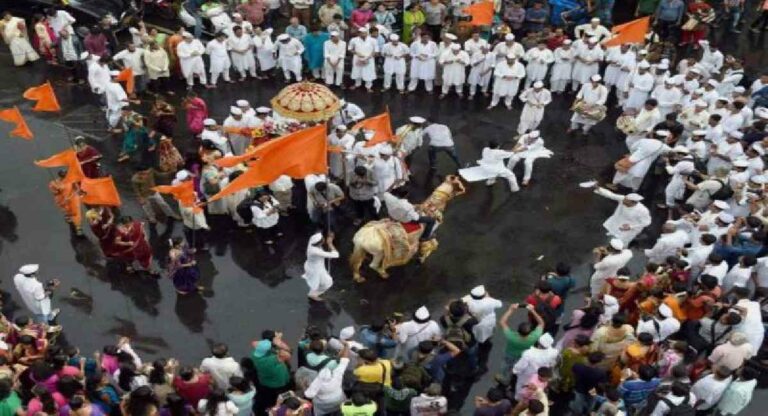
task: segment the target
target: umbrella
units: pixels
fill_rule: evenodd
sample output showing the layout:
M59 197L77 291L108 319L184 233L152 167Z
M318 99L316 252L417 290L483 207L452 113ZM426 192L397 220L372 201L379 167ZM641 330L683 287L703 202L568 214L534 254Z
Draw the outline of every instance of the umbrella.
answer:
M271 99L271 103L273 110L282 116L304 122L317 122L326 121L333 117L339 110L341 106L339 98L326 86L309 82L299 82L288 86L282 89L276 96Z

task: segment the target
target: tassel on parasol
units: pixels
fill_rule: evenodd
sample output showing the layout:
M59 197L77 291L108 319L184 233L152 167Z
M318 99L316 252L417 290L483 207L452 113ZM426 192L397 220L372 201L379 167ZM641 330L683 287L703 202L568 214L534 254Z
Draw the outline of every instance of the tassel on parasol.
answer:
M272 109L281 116L304 122L321 122L329 120L337 113L341 106L339 99L330 89L323 85L309 82L300 82L288 86L283 89L274 97L271 100Z

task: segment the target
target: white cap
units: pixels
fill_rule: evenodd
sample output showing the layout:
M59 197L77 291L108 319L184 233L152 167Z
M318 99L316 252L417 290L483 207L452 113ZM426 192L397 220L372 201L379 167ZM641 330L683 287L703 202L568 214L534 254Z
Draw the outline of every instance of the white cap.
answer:
M457 51L461 50L461 45L460 45L457 43L452 43L450 49L453 51Z
M533 87L536 88L542 88L544 87L544 83L541 81L537 81L533 83Z
M508 33L510 34L506 34L504 38L505 41L511 41L515 39L515 38L514 34Z
M239 107L249 107L250 105L248 101L243 99L241 99L236 101L236 105Z
M193 34L185 31L185 32L182 33L182 37L188 39L194 38Z
M609 244L613 249L618 250L623 250L624 248L624 244L622 240L614 238L610 240Z
M627 199L631 201L638 202L644 200L644 197L636 193L630 193L625 196L625 199Z
M416 319L421 320L426 320L430 319L430 315L428 310L425 306L421 306L421 307L417 309L414 315Z
M688 73L689 72L699 75L701 74L701 70L700 69L696 67L691 67L693 68L688 69Z
M598 82L602 80L602 78L599 74L595 74L590 77L591 81Z
M323 238L322 233L318 232L309 237L308 244L311 245L315 245L321 242Z
M183 181L187 180L190 176L190 172L188 170L184 169L179 171L175 174L175 180L179 181Z
M768 108L763 107L759 107L754 110L754 115L759 118L764 119L768 119Z
M273 28L269 28L262 31L262 35L268 36L272 34L274 31L274 29Z
M680 145L678 145L673 148L673 150L674 152L679 153L689 154L690 152L690 151L687 147Z
M113 71L110 71L110 76L115 77L115 76L119 76L120 75L120 71L115 70L111 70Z
M330 36L333 37L339 37L339 32L335 30L334 30L330 32Z
M735 138L740 140L741 139L742 139L744 135L741 131L735 130L729 133L729 137Z
M646 55L648 54L648 50L647 49L643 49L638 52L639 55Z
M261 114L267 114L271 112L272 111L271 108L263 106L261 106L255 109L256 113Z
M348 326L340 330L339 337L342 340L348 340L354 337L355 333L355 330L353 326Z
M727 202L720 200L714 200L713 203L713 205L717 208L721 210L726 210L730 208L729 204Z
M393 149L389 146L382 146L381 148L380 146L379 153L381 155L392 155L393 153Z
M733 89L733 92L738 93L740 94L745 92L747 90L742 86L738 86Z
M603 304L607 306L618 306L618 299L610 295L604 295L603 298Z
M734 167L745 168L749 166L749 162L745 159L737 159L732 162L732 164Z
M761 156L765 154L765 149L761 146L759 142L755 142L750 146L752 150L753 150L759 154Z
M572 44L572 40L568 39L566 39L563 41L563 45L570 45Z
M283 33L285 34L281 34L276 38L279 42L280 41L288 40L290 37L290 35Z
M418 116L412 116L414 117L410 117L409 120L412 123L417 124L421 124L426 122L426 119L422 117Z
M660 63L662 64L657 65L657 69L660 69L665 70L669 69L669 65L665 63ZM668 79L664 81L667 82L672 82L671 79Z
M359 34L360 33L368 33L369 30L367 26L364 26L358 29Z
M650 68L650 64L646 61L642 61L638 64L638 68L645 69L646 69Z
M589 38L588 39L588 43L592 44L596 44L598 42L598 38L594 36Z
M695 100L692 104L696 107L704 107L704 108L708 107L708 105L706 101L702 100Z
M541 346L545 348L549 348L553 345L554 341L553 337L548 333L544 333L537 341Z
M445 38L450 39L448 40L454 41L458 39L457 36L451 33L446 33L445 36Z
M337 130L342 131L346 131L348 130L347 126L343 124L340 124L334 128Z
M214 119L208 118L203 121L204 126L214 126L216 125L216 121Z
M668 318L672 316L673 312L670 307L663 303L659 306L658 311L661 316L665 318Z
M230 114L235 115L242 115L243 113L242 109L238 108L240 107L235 107L234 106L230 107Z
M732 223L735 219L733 215L726 212L721 212L718 216L717 218L721 221L727 224L728 224Z
M711 86L716 87L719 85L719 82L713 79L709 79L707 82L707 84Z
M79 55L79 58L80 60L84 60L88 58L90 54L86 50Z
M721 97L717 97L715 101L718 102L730 103L731 101L728 97L720 96Z
M531 138L538 138L540 135L540 131L538 130L533 130L528 133L528 137Z
M26 275L30 275L36 273L39 269L39 265L37 264L27 264L19 268L19 272L22 274Z
M668 130L657 130L655 133L656 136L663 137L665 138L670 136L671 132Z
M341 107L342 106L346 105L346 100L342 98L343 99L339 99L339 103Z
M486 291L484 285L480 285L473 288L470 293L472 296L477 298L482 297L486 295Z
M765 177L767 176L760 174L762 175L755 175L751 177L750 177L749 181L754 183L757 184L764 184L768 182L768 177Z
M590 20L591 23L600 23L600 19L596 17L595 17Z
M392 41L397 41L399 40L399 36L396 34L392 34L389 36L389 40Z
M707 131L702 129L698 129L696 130L695 130L691 133L695 136L705 136L707 133Z
M241 14L236 12L237 13L233 13L232 16L234 18L242 18L242 15Z

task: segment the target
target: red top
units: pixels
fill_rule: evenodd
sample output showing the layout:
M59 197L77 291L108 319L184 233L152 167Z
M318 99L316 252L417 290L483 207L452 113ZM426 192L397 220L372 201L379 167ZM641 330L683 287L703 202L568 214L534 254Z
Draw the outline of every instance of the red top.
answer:
M205 398L210 392L211 376L208 374L198 374L197 381L189 382L184 381L178 376L174 377L173 385L178 395L187 401L187 403L191 405L196 409L200 400Z
M557 295L551 294L544 297L539 296L532 294L527 297L525 301L526 303L535 307L539 301L544 301L549 300L549 305L551 308L555 309L562 303L562 299Z

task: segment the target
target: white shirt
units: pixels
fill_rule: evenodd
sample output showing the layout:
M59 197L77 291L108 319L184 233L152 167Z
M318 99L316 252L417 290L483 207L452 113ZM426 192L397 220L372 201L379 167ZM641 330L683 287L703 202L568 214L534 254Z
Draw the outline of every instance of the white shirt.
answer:
M28 277L20 273L14 276L14 284L21 297L23 302L30 312L36 315L46 315L51 312L50 303L50 299L45 292L43 285L36 277Z
M229 381L230 377L243 375L242 371L238 362L231 357L218 358L213 356L202 360L200 367L202 371L210 374L218 387L222 389L227 389L230 385Z
M728 377L722 380L716 380L714 374L710 374L695 382L691 388L691 393L695 395L698 399L704 401L695 408L698 410L706 410L712 408L719 400L731 381L731 377Z
M397 197L388 192L382 193L382 198L386 206L389 217L396 221L403 223L417 221L420 216L416 211L413 205L409 201Z
M420 342L433 339L434 338L441 338L442 333L438 324L433 320L423 323L419 323L412 320L401 323L397 329L398 342L403 345L406 350L407 351L417 347Z
M263 203L263 207L258 204L254 204L251 208L253 215L253 223L260 228L270 228L274 226L278 223L280 215L276 208L279 206L279 202L275 198L270 196L270 198L267 202ZM269 213L271 208L275 208L274 212Z
M435 147L454 147L454 142L452 138L452 134L448 126L441 124L433 123L424 129L423 132L424 137L429 137L430 141L430 146Z
M113 60L121 60L126 67L130 68L135 76L145 74L146 68L143 57L145 52L144 49L139 48L135 48L135 50L131 51L127 49L122 50L113 56Z
M650 319L645 321L641 320L638 322L636 330L636 335L638 335L645 332L650 334L654 337L654 341L657 342L665 340L671 335L677 333L680 329L681 325L679 321L673 317L669 317L662 320L655 318ZM658 323L658 332L656 329L656 325L654 322Z
M728 271L728 265L724 260L717 265L707 264L701 274L706 274L714 276L718 279L718 285L722 285L723 280Z

